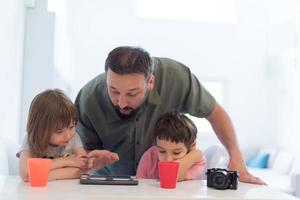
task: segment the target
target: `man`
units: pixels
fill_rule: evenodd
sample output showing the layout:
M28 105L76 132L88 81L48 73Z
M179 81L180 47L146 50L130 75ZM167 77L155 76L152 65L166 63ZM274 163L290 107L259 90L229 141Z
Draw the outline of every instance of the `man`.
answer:
M144 152L153 145L154 141L153 132L154 125L161 114L171 111L177 111L189 114L198 117L205 117L210 123L219 139L226 148L230 156L230 160L228 168L232 170L238 170L240 174L240 181L254 183L264 183L259 179L252 176L247 170L240 152L232 123L229 117L225 111L199 82L195 76L190 72L189 68L174 60L163 58L151 58L148 52L141 48L137 47L132 47L124 46L113 49L109 54L105 63L105 73L99 75L86 84L80 91L76 99L75 103L79 111L79 119L77 130L86 149L90 150L101 149L105 149L115 152L119 155L120 160L113 164L105 167L98 173L113 175L120 175L124 174L135 175L139 160ZM101 153L94 151L87 156L92 157L101 157Z

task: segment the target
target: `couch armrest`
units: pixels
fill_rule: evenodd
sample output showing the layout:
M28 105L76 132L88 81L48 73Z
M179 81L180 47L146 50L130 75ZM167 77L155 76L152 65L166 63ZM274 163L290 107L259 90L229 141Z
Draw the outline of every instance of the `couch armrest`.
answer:
M0 173L6 175L18 175L19 173L19 159L16 157L16 153L19 147L18 148L19 144L18 143L7 138L0 138ZM4 155L2 151L2 156L1 154L1 150L2 148L5 153Z
M5 143L0 140L0 163L1 161L0 168L0 175L8 175L9 173L8 160L7 155L7 151L5 147Z
M293 174L291 175L292 177L292 184L295 190L295 194L293 194L297 197L300 197L300 174Z

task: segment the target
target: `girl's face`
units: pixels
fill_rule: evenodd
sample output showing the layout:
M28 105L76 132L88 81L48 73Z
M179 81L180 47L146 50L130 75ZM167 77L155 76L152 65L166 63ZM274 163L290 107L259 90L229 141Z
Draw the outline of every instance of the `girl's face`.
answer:
M72 122L69 126L59 130L54 131L56 132L51 133L50 142L48 142L52 145L61 146L66 146L70 140L74 135L76 130L76 127L75 122Z
M160 161L174 161L183 158L188 152L188 150L184 143L180 142L178 143L172 142L168 140L160 139L156 139L157 149L158 156Z

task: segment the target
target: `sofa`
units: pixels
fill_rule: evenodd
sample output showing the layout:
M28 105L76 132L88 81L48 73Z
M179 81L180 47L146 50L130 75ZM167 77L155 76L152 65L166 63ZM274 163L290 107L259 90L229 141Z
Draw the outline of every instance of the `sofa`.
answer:
M18 175L19 173L18 162L18 158L16 157L16 153L19 147L19 144L11 139L5 138L0 137L0 175Z
M258 177L264 181L269 187L295 196L300 198L300 167L299 162L293 154L285 150L277 148L269 147L265 147L261 148L249 148L241 149L244 159L248 166L247 167L251 174ZM204 150L204 153L207 159L207 168L226 168L228 164L229 158L227 153L223 146L213 145Z
M260 147L262 148L242 149L245 160L248 166L248 170L254 175L260 178L270 187L295 196L300 197L300 166L299 159L291 152L287 150L278 148L270 147ZM252 162L254 159L254 164Z

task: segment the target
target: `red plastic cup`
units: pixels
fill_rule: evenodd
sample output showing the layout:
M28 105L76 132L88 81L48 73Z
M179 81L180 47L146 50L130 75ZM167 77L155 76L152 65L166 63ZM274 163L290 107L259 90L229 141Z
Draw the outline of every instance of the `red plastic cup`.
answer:
M41 158L29 158L27 161L28 172L29 180L31 186L40 187L46 186L48 182L48 178L51 165L52 161L51 159Z
M179 163L177 162L169 162L163 161L158 163L159 167L160 187L163 188L167 188L169 189L176 188L177 179L179 167Z

